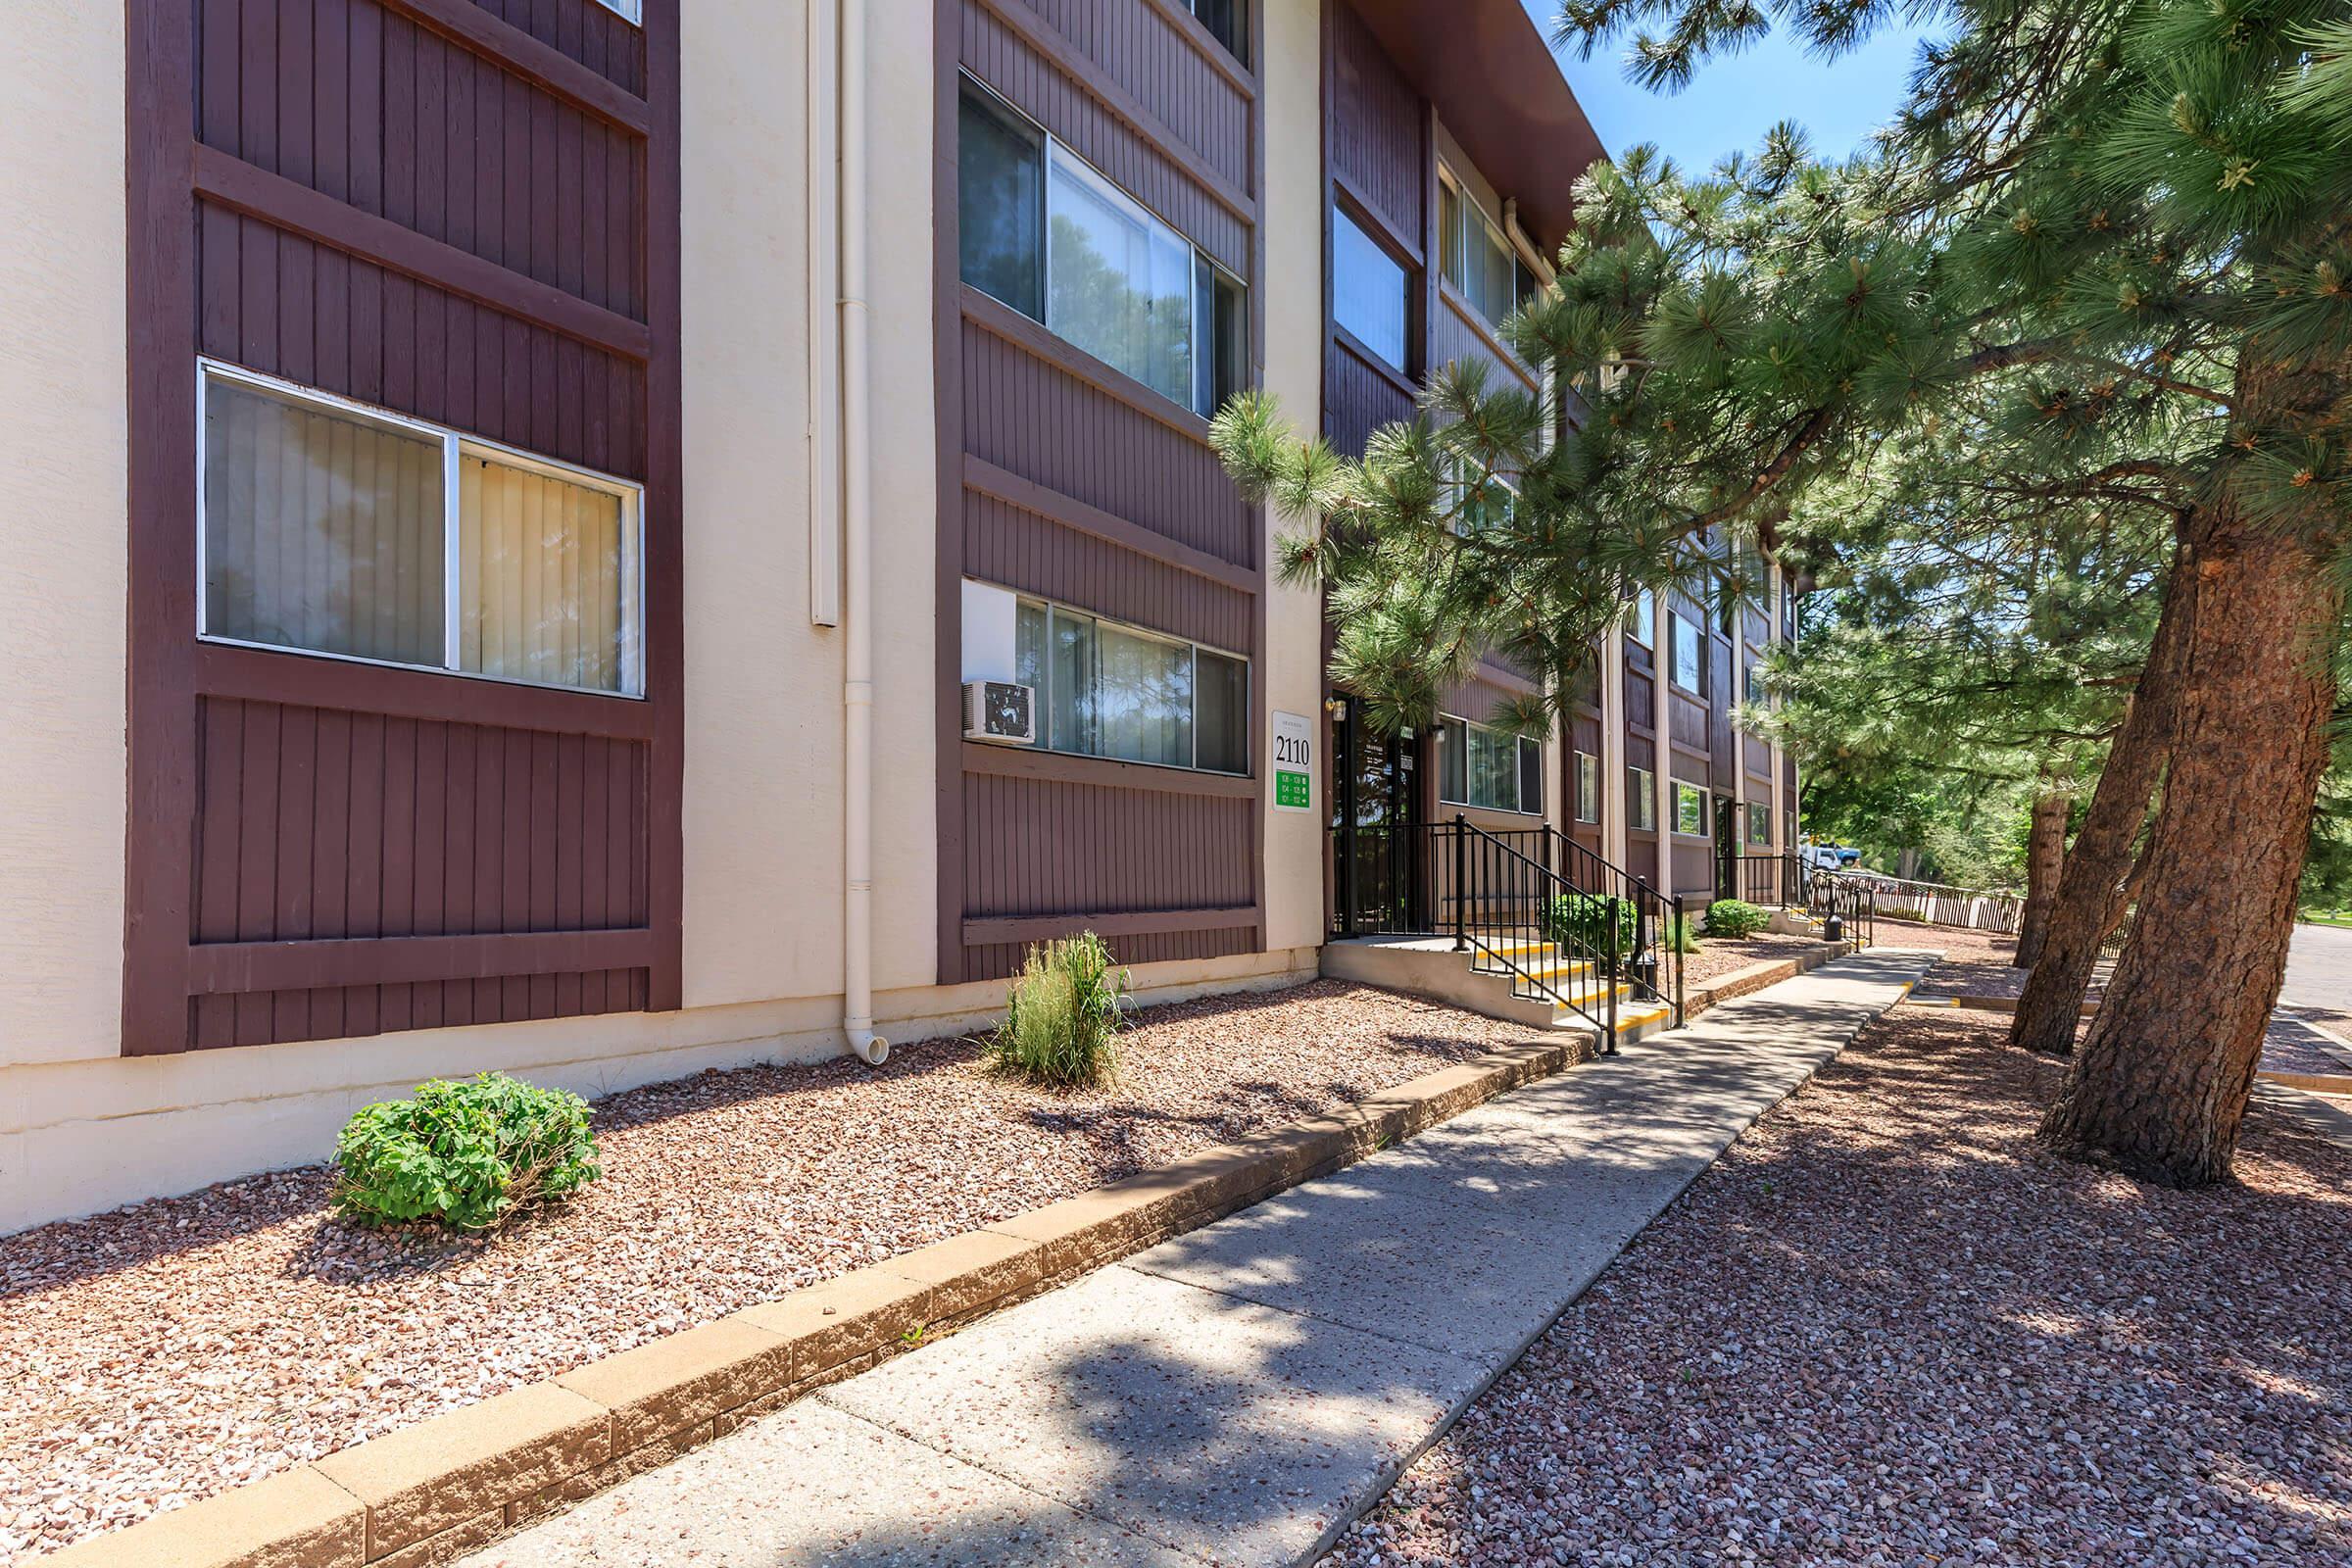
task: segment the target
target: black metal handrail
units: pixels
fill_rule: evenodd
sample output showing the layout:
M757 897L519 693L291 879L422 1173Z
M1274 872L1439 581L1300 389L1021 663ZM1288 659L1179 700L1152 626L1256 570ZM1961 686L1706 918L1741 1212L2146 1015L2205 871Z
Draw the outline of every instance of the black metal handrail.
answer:
M1622 935L1617 900L1605 900L1597 920L1579 921L1561 903L1583 895L1548 865L1457 814L1445 828L1449 829L1451 931L1456 951L1471 953L1473 970L1508 977L1514 998L1544 1002L1576 1012L1599 1028L1602 1053L1613 1050L1617 1032ZM1530 954L1557 954L1561 964L1540 973ZM1599 1011L1590 1004L1594 994L1578 986L1580 974L1597 985Z
M1636 914L1633 945L1625 965L1625 977L1637 997L1671 1006L1675 1027L1683 1024L1683 949L1677 935L1685 930L1683 899L1665 894L1648 881L1612 862L1560 830L1546 825L1542 831L1553 847L1562 875L1577 891L1619 899L1632 904Z
M1814 872L1809 879L1807 910L1825 923L1824 938L1850 941L1858 951L1876 946L1877 890L1869 879L1821 870Z
M1736 898L1768 909L1800 904L1804 900L1797 858L1790 855L1742 855L1730 858L1719 866L1719 896Z

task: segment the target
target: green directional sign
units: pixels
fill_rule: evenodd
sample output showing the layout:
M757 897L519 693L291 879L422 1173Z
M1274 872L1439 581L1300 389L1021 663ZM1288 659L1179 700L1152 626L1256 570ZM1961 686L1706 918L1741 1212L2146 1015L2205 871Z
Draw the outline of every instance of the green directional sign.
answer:
M1313 789L1315 728L1308 718L1277 710L1273 715L1273 739L1272 763L1275 808L1304 812L1313 810Z

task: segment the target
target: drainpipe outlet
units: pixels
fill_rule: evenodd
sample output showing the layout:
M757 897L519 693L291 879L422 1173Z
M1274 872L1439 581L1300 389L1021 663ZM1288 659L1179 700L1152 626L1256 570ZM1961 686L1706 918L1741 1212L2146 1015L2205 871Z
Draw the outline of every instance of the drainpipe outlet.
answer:
M880 1066L887 1060L891 1050L890 1043L869 1028L852 1029L849 1036L851 1052L867 1066Z

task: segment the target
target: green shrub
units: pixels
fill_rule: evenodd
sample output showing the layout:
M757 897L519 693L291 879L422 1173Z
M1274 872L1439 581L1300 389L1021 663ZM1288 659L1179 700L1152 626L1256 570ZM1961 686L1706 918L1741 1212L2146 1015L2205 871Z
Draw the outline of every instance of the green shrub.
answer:
M1006 1017L986 1043L983 1054L993 1069L1054 1087L1087 1086L1100 1082L1116 1067L1114 1038L1121 1026L1119 1003L1124 974L1114 971L1111 954L1099 935L1088 932L1030 948L1021 974L1010 985Z
M494 1229L531 1205L565 1199L602 1173L586 1102L575 1094L529 1085L500 1073L484 1073L470 1080L433 1080L417 1086L414 1099L374 1103L356 1112L338 1137L332 1202L343 1216L368 1226L428 1220L461 1232Z
M1689 917L1667 914L1663 919L1661 943L1668 951L1686 955L1695 954L1701 951L1700 940Z
M1736 940L1755 935L1767 926L1771 917L1768 911L1754 905L1735 899L1720 899L1709 905L1705 914L1707 935Z
M1544 924L1546 938L1576 956L1604 956L1610 951L1609 936L1613 914L1616 931L1615 952L1622 957L1632 956L1637 933L1637 911L1631 900L1615 900L1592 894L1570 894L1553 898L1544 911Z

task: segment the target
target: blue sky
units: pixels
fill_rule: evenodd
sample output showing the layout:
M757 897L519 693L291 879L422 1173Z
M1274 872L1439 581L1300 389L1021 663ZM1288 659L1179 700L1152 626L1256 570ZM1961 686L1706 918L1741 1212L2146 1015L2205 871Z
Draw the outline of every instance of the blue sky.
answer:
M1754 151L1767 127L1785 118L1802 124L1823 156L1841 156L1886 120L1900 104L1921 32L1901 25L1883 29L1860 49L1830 65L1813 58L1777 26L1767 38L1740 55L1707 61L1680 94L1654 93L1624 79L1622 40L1580 62L1572 51L1559 58L1562 69L1608 151L1615 153L1643 141L1655 142L1689 172L1703 172L1729 150ZM1553 0L1522 0L1547 39L1557 13Z

